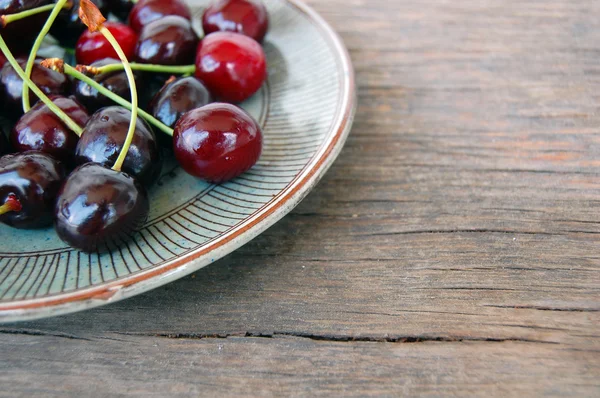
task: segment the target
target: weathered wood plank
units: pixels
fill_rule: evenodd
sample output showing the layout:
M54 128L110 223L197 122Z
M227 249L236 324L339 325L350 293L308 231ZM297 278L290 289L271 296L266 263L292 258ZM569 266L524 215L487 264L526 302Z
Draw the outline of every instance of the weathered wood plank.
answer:
M78 393L86 384L99 391L135 394L236 393L316 395L330 393L456 395L562 395L595 396L600 395L600 211L600 62L600 2L592 0L420 1L310 0L311 4L340 32L350 50L357 73L359 107L354 129L340 158L312 194L294 212L244 248L195 275L131 300L80 314L0 328L0 381L9 395ZM242 337L167 340L156 335L200 338L216 334L223 336L256 336L276 334L276 338ZM89 340L56 338L46 334L67 335ZM12 333L39 333L33 336Z
M176 339L108 334L101 339L83 340L60 337L11 335L0 340L0 382L3 396L57 396L77 397L100 391L109 396L231 396L248 394L270 396L327 396L343 394L349 396L450 396L543 396L592 396L591 392L598 391L598 352L573 351L553 344L510 342L495 343L475 342L454 342L388 343L315 341L307 338L246 338L240 337L193 339Z

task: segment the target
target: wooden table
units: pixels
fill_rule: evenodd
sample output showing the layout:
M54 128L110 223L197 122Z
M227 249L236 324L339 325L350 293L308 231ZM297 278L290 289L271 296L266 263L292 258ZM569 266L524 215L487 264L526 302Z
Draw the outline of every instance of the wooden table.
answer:
M344 38L354 61L360 106L353 131L340 158L317 188L294 212L244 248L188 278L127 301L83 313L43 321L0 326L0 396L78 396L85 391L110 395L170 396L239 394L274 395L365 395L600 396L600 2L596 0L331 0L309 1Z

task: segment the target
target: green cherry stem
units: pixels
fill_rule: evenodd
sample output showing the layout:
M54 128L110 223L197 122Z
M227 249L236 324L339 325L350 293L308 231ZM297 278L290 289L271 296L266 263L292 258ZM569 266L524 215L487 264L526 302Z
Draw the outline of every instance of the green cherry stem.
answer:
M166 65L148 64L130 63L131 70L150 72L172 74L193 74L195 71L195 65L171 66ZM78 65L77 69L94 74L98 74L119 71L124 69L123 64L119 63L110 64L99 67L95 67L83 65Z
M7 60L21 79L24 85L27 85L42 102L73 131L79 136L82 134L82 128L76 123L61 109L48 98L31 80L25 73L12 54L1 35L0 36L0 49L7 59Z
M48 33L52 25L59 13L64 7L68 0L58 0L55 4L48 18L38 35L30 52L25 69L26 76L30 77L33 69L35 58L44 38ZM26 85L23 85L22 97L23 111L28 112L31 108L29 92Z
M132 110L132 104L118 95L108 89L88 76L87 76L71 66L64 63L64 73L78 80L82 81L98 91L101 94L107 97L113 101L129 110ZM165 133L171 136L173 135L173 129L163 123L142 109L138 109L139 115L147 121Z
M13 22L38 14L50 11L56 6L53 4L49 4L47 5L41 6L24 11L18 13L0 16L0 26L3 27ZM70 1L64 5L63 4L63 8L67 8L67 9L72 7L72 3Z
M123 64L127 76L131 94L131 102L132 106L131 113L131 118L128 132L124 143L120 153L112 168L112 169L120 172L134 137L138 114L138 100L137 89L134 75L127 58L121 47L110 31L102 25L99 30L113 47Z

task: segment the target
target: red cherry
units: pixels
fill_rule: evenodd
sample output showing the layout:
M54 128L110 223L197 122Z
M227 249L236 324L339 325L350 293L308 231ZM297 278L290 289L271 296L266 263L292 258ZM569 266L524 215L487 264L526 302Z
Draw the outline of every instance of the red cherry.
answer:
M159 20L150 23L141 30L135 52L136 60L141 63L147 63L165 65L184 65L194 62L195 53L198 43L198 38L192 27L190 21L178 16L167 16Z
M250 0L217 0L210 5L205 11L203 15L203 28L205 35L217 31L227 31L240 33L250 37L261 43L268 29L268 14L265 6L260 1Z
M19 152L34 150L42 151L66 163L71 163L78 140L78 136L65 125L42 101L38 101L34 107L20 118L11 132L10 137L12 146ZM89 115L83 106L74 99L56 95L48 97L81 127L85 126L89 119Z
M199 44L196 57L196 77L203 81L212 93L221 100L229 102L241 102L253 95L259 89L266 79L267 75L266 58L262 47L254 40L241 34L229 32L216 32L208 35Z
M7 60L3 53L0 52L0 69L2 68L7 61Z
M218 183L233 179L248 170L257 162L262 150L262 132L259 125L248 113L236 106L224 103L214 103L187 112L180 118L175 127L173 137L173 143L174 153L179 163L184 170L192 175L211 182Z
M89 65L96 61L106 58L119 58L116 52L103 35L99 32L91 32L87 29L80 37L76 45L76 59L79 64ZM107 22L103 25L114 35L128 59L132 60L137 41L137 34L131 28L124 24L117 22Z
M134 6L129 15L129 24L134 31L139 32L144 26L153 21L160 19L165 16L173 15L180 16L188 20L191 20L191 12L188 6L183 1L177 0L140 0Z

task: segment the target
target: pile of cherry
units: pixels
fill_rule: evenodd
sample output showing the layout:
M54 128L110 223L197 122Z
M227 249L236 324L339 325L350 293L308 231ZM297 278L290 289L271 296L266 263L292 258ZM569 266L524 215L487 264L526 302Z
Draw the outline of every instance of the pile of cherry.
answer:
M109 249L132 237L146 222L150 207L147 188L159 178L164 156L173 156L187 173L216 184L236 177L255 165L262 151L262 132L256 121L237 105L259 91L266 78L266 62L261 43L268 29L268 14L260 0L216 0L205 10L202 21L204 37L200 39L192 27L190 10L183 0L93 0L93 5L87 0L9 0L0 2L0 97L3 101L0 114L0 161L0 222L16 228L30 229L47 227L53 223L60 238L74 248L88 252ZM39 44L48 31L66 49L74 48L77 65L71 66L58 59L35 59ZM113 41L107 38L106 29L112 34ZM107 22L102 15L113 16Z

